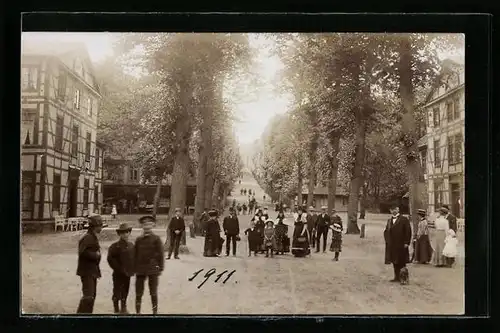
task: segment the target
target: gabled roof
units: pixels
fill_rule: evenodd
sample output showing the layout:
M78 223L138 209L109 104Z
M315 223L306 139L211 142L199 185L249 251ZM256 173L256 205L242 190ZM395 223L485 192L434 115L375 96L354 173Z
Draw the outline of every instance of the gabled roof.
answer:
M425 100L425 104L430 103L433 99L434 92L443 84L444 78L452 74L456 74L458 75L460 71L464 70L464 66L461 64L450 59L444 59L441 63L441 72L437 76L432 84L428 94L427 95ZM453 89L454 87L450 87Z
M86 64L94 84L93 87L100 95L100 89L96 79L94 67L85 44L81 42L63 42L43 41L26 38L22 40L21 49L21 54L24 55L53 56L51 57L61 58L68 55L80 57Z

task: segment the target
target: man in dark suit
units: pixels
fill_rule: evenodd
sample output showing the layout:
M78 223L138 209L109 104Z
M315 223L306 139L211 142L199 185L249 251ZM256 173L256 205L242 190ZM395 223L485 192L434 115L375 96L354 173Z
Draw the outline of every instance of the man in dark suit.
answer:
M400 271L409 261L409 247L412 235L410 223L408 218L399 214L399 207L394 204L391 208L392 217L388 219L386 227L384 231L384 237L386 245L385 250L385 264L393 264L394 272L394 277L391 282L400 282Z
M457 235L458 226L457 219L454 215L450 213L450 210L448 205L442 205L442 209L444 209L447 213L445 216L446 220L447 219L449 224L449 228L452 229ZM452 266L454 263L455 262L455 258L449 258L449 266Z
M328 231L329 226L331 222L330 216L326 213L327 208L326 206L321 206L322 211L323 212L315 217L316 221L316 226L315 226L317 233L316 245L317 245L316 252L317 254L320 250L320 246L321 238L323 238L323 253L327 252L326 251L326 247ZM312 217L314 218L315 213Z
M316 233L315 226L316 228L317 217L318 217L314 210L314 206L310 206L308 212L306 216L307 225L307 229L309 234L309 241L310 245L314 248L315 247L316 239Z
M89 224L87 233L79 240L78 259L77 274L80 278L82 283L82 291L83 295L78 306L77 313L92 313L93 311L96 294L97 279L101 277L101 273L99 265L101 258L100 247L97 235L102 231L102 218L98 215L89 217Z
M230 215L224 218L223 223L223 229L226 236L226 256L229 256L230 248L231 243L232 245L232 252L233 256L236 256L236 248L237 242L236 238L240 231L239 226L239 222L237 217L233 208L230 208Z
M184 220L181 216L181 212L180 208L175 208L175 216L171 220L168 227L170 234L170 244L169 251L167 259L171 259L172 252L174 252L174 258L179 259L178 255L179 253L180 242L182 237L182 233L185 232L185 224Z

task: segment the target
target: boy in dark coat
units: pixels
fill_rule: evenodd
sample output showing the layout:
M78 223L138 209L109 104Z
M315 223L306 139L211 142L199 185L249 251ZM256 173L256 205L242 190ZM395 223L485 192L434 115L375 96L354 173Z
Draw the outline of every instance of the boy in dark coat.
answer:
M155 224L155 219L151 216L143 216L139 221L143 228L143 234L136 239L135 244L135 253L134 257L136 278L136 313L140 315L141 309L142 298L144 291L145 280L148 279L148 282L152 305L153 314L157 314L158 308L158 287L159 277L164 268L164 252L163 243L158 235L154 234L152 229Z
M248 237L248 241L249 249L248 256L250 257L252 252L254 252L254 256L257 256L257 252L261 250L259 245L260 239L260 234L258 230L257 230L255 226L255 222L251 221L250 224L250 228L247 228L244 232Z
M127 299L129 291L130 281L130 277L134 275L134 245L132 242L128 241L132 228L127 225L127 223L122 223L116 231L120 238L119 240L111 245L108 251L107 260L113 271L112 280L113 278L113 294L112 299L115 313L127 314Z
M390 282L400 282L400 274L401 270L409 261L409 247L412 235L410 223L408 218L399 214L399 208L396 204L391 207L392 216L388 221L384 233L384 237L386 245L385 252L385 264L393 264L394 272L394 277Z
M90 217L88 231L79 241L77 274L80 278L82 283L82 291L83 295L78 306L77 313L92 313L94 305L96 294L97 279L101 277L100 267L99 266L101 258L100 247L97 235L102 231L102 220L100 216L96 215Z
M180 243L183 232L185 232L185 224L184 220L181 216L181 211L178 207L175 210L175 216L171 220L168 227L170 235L170 244L169 251L167 259L171 259L172 252L174 252L174 258L179 259L178 255L179 251Z
M230 248L232 242L232 250L233 256L236 256L236 247L237 243L236 236L240 233L239 225L239 221L235 213L234 208L230 208L230 216L225 217L223 221L223 229L226 236L226 256L229 256Z

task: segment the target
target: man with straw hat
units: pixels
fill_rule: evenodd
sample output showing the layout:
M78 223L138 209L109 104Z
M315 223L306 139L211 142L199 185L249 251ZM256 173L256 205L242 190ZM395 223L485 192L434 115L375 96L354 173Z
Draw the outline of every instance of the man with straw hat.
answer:
M96 296L97 280L101 277L101 273L99 265L101 258L100 245L97 236L102 230L102 219L100 215L95 215L90 217L89 218L89 224L87 232L79 241L78 252L78 259L77 274L80 278L82 283L82 293L83 295L78 306L77 313L92 313L93 311Z
M320 247L321 237L323 240L323 253L327 252L326 251L326 246L329 227L331 223L331 221L330 216L326 213L327 207L322 205L321 210L322 208L322 213L316 217L316 225L317 237L316 241L317 243L316 253L320 252Z
M113 271L112 277L113 285L113 294L112 299L115 313L127 314L127 299L129 291L130 279L134 274L134 244L128 240L131 233L132 229L127 223L121 223L119 227L116 231L119 237L119 240L111 245L108 251L107 260Z

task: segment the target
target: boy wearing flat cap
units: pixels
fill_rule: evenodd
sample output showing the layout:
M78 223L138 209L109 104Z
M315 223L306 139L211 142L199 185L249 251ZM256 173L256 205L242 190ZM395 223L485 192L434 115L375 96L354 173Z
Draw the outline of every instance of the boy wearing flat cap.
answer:
M134 274L134 244L128 240L132 229L127 223L122 223L116 231L120 239L111 245L108 251L108 255L107 260L113 271L112 277L113 283L113 294L112 299L115 313L127 314L127 299L129 291L130 279Z
M78 306L77 313L92 313L96 295L96 291L97 279L101 277L100 267L99 266L101 258L100 247L97 235L102 231L102 219L98 214L93 216L89 217L89 225L87 233L80 239L78 249L78 258L77 275L81 277L83 295Z
M179 259L178 255L179 251L180 243L183 232L185 232L185 224L184 220L181 216L181 212L180 208L175 208L175 214L172 218L169 224L168 228L170 235L170 244L169 251L167 259L171 259L172 252L174 252L174 258Z
M157 314L158 308L158 289L159 277L164 268L164 252L163 243L158 235L154 234L152 230L156 222L153 216L144 216L139 219L143 229L143 234L136 239L135 244L135 251L134 258L136 278L136 313L141 314L141 308L142 298L144 291L145 281L147 278L151 299L153 314Z

